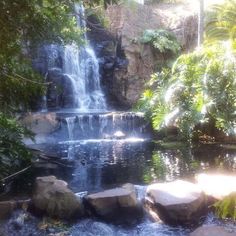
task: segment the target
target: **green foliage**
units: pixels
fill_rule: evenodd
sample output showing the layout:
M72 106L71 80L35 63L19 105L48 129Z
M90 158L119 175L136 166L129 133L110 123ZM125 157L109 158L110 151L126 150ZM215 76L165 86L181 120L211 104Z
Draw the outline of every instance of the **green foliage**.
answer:
M32 134L24 128L18 124L16 120L6 117L4 114L0 113L0 169L0 179L15 172L21 168L25 166L29 165L31 156L30 152L28 151L22 142L22 140L23 136L30 137L32 137Z
M139 108L145 111L152 119L153 127L158 130L163 127L173 125L178 127L183 138L190 141L195 135L195 127L201 123L210 123L215 125L219 129L224 131L227 135L236 133L236 57L235 53L236 47L236 0L227 0L224 5L216 5L207 13L206 36L206 43L201 49L197 49L193 52L189 54L185 54L179 57L173 66L171 71L165 69L161 72L153 75L149 84L149 93L145 92L139 102ZM149 42L152 38L152 34L148 34L144 39Z
M215 5L207 12L206 31L207 41L212 44L212 41L224 40L228 40L229 39L234 43L235 43L236 37L236 2L235 0L226 0L223 4L219 4Z
M161 53L171 53L175 55L179 53L181 48L179 43L178 43L176 38L174 34L166 30L162 29L154 30L150 30L150 29L144 31L142 37L140 38L140 42L146 44L146 43L150 43L153 47Z
M213 119L217 127L229 134L234 133L236 124L236 69L235 56L227 45L217 44L211 47L207 47L197 50L192 53L180 56L174 65L171 71L165 70L160 73L154 74L149 85L152 91L152 96L146 97L145 92L141 100L141 107L144 111L148 110L149 114L152 114L153 126L157 130L165 126L174 125L178 127L184 139L189 140L194 136L193 130L199 122L208 122Z
M236 220L236 194L235 192L214 204L215 209L218 217L223 219L230 218L234 220Z
M2 64L5 65L5 69L0 67L0 95L1 93L0 102L0 110L6 113L10 113L20 110L30 108L32 104L35 104L40 94L43 94L44 90L44 86L42 84L42 80L41 76L34 71L33 70L30 64L27 60L23 62L24 59L21 61L15 58L11 58L7 64L3 60Z

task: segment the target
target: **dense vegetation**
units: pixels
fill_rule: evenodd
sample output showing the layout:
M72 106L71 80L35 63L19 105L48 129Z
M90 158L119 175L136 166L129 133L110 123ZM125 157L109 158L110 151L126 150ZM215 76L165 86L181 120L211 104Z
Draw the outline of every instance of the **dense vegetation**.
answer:
M191 53L182 55L178 58L172 67L164 69L160 72L153 74L147 89L144 93L139 103L139 108L143 109L148 115L152 117L153 127L157 130L170 126L175 126L179 129L181 138L185 140L191 140L197 135L201 135L201 131L195 128L200 126L199 125L208 123L223 131L228 135L235 134L236 120L236 95L235 91L236 87L235 40L235 23L236 1L228 1L222 6L216 6L212 9L206 22L207 30L205 44Z

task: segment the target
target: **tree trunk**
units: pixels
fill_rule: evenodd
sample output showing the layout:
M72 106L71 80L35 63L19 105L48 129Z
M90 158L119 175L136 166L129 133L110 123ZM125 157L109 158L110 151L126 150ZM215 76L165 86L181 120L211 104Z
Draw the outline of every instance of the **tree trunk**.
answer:
M204 0L199 0L199 7L198 22L198 46L201 46L202 42L203 44L204 28Z

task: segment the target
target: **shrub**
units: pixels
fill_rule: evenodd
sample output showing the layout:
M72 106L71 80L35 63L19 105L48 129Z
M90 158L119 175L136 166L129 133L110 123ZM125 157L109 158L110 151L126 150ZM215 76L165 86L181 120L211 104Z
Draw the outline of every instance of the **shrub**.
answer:
M227 134L235 133L236 123L236 95L235 91L236 87L236 69L235 56L227 44L215 44L214 46L206 47L189 54L185 54L179 57L171 70L165 70L152 76L149 86L150 91L144 93L140 101L140 108L152 115L153 127L157 130L165 126L174 125L178 127L184 139L189 140L193 137L193 129L200 123L206 123L214 120L217 128L224 131Z
M174 34L173 33L163 29L153 30L149 29L144 31L142 37L140 38L140 42L146 44L146 43L150 43L153 47L161 53L171 53L174 55L178 54L179 53L181 48Z
M22 140L24 136L31 137L32 139L32 133L31 133L23 127L17 123L18 122L14 119L6 117L4 114L0 113L0 169L0 179L15 172L24 167L30 164L31 154L28 150L23 144Z

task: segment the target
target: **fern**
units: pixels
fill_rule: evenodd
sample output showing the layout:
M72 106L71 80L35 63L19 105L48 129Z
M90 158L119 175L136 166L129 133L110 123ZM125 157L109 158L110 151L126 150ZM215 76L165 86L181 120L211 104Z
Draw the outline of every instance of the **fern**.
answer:
M144 31L142 37L140 38L140 42L144 44L150 43L151 45L161 53L169 53L169 52L175 55L179 53L181 48L174 34L166 30L162 29L154 30L149 29Z

